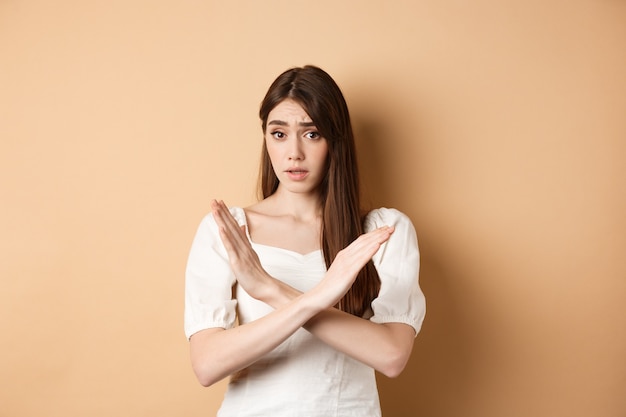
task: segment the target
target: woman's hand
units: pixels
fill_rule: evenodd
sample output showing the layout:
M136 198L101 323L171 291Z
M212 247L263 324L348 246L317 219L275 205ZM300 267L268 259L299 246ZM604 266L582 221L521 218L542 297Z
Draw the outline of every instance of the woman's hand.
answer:
M213 200L211 205L216 222L218 226L221 239L228 254L229 262L238 282L251 297L264 301L276 295L268 292L277 290L274 279L264 270L256 253L251 246L246 234L245 226L240 226L230 213L224 202ZM373 256L384 242L386 242L394 231L393 227L385 226L359 236L356 240L338 253L324 277L314 289L314 293L320 297L319 301L321 309L333 306L344 296L351 287L358 273Z
M316 287L317 290L322 292L323 296L328 302L327 307L335 305L347 292L351 287L359 272L378 250L382 244L388 240L395 229L389 226L384 226L362 235L345 248L338 253L323 279Z
M264 296L269 284L273 279L262 267L258 256L251 246L246 234L245 226L240 226L231 214L228 208L223 201L213 200L211 204L214 217L218 226L221 239L228 254L230 265L239 283L249 295L257 299L262 299Z

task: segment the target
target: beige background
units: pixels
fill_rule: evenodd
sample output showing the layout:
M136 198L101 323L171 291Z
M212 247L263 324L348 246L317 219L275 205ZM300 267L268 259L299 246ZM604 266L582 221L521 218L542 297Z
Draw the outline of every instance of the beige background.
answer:
M528 1L283 1L1 0L0 5L0 376L0 417L63 416L210 416L217 409L225 383L203 390L191 372L182 325L184 265L194 231L214 196L240 206L254 201L260 135L257 108L271 80L287 67L312 63L327 69L343 88L353 115L370 203L400 208L414 220L423 254L422 283L430 310L406 372L396 380L380 379L384 416L471 417L623 417L626 413L626 261L626 163L626 2L618 0Z

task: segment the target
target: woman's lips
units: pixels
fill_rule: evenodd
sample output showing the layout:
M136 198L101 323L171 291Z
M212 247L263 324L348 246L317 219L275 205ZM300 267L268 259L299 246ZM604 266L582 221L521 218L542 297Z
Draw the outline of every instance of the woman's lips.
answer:
M285 171L288 177L291 179L295 181L299 181L305 179L308 175L308 171L300 168L293 168Z

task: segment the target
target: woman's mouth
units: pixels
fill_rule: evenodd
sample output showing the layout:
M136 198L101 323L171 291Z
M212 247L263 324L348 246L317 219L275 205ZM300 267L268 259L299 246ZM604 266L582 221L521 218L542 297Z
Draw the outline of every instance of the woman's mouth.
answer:
M307 177L308 173L308 171L300 168L293 168L285 171L288 177L294 181L298 181L302 180Z

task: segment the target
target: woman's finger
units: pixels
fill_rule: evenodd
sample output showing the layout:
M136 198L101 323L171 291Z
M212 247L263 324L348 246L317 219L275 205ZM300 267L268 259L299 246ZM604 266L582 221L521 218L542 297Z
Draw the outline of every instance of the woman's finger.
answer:
M214 199L212 203L212 208L218 222L219 226L232 230L232 226L233 222L236 224L235 220L230 213L230 212L223 202L221 204Z
M229 238L233 244L249 246L249 243L245 230L243 230L234 217L233 217L228 208L223 201L219 202L213 199L212 206L214 217L218 226Z
M395 228L386 226L362 235L340 252L341 257L344 262L350 263L354 263L354 266L360 268L371 259L383 243L387 241L393 232Z
M358 252L365 248L369 248L374 247L383 243L389 239L395 228L389 226L385 226L362 235L345 248L352 251Z
M215 199L212 204L215 220L218 225L220 237L228 255L231 265L236 271L241 272L245 269L257 269L257 264L260 266L258 259L247 236L245 225L239 225L223 201L218 202Z

